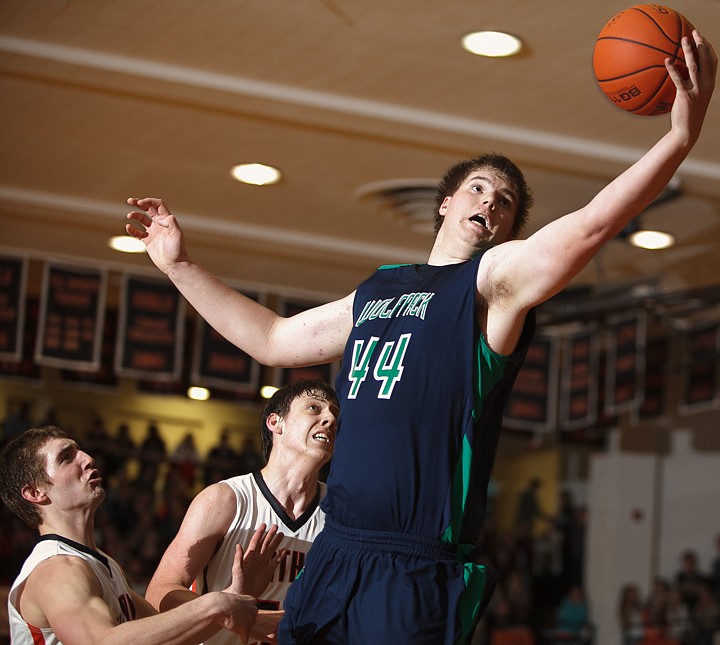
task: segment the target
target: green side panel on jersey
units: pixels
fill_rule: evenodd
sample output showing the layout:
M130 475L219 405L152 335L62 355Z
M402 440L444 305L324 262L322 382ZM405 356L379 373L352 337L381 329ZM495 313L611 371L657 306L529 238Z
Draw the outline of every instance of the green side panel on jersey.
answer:
M461 638L456 642L459 645L467 642L479 619L479 614L484 597L487 577L485 566L468 560L474 545L461 545L458 549L458 557L464 564L464 573L465 589L460 600L459 613L462 630Z
M411 266L411 264L409 263L400 263L398 264L390 264L382 265L378 267L378 270L392 269L401 267L406 266Z
M450 523L441 536L441 540L457 544L465 511L473 457L473 450L468 437L464 435L452 483L452 515ZM477 420L482 410L482 404L487 393L491 391L502 377L509 357L494 352L487 344L484 336L480 334L476 351L476 371L477 387L474 393L474 400L473 418Z

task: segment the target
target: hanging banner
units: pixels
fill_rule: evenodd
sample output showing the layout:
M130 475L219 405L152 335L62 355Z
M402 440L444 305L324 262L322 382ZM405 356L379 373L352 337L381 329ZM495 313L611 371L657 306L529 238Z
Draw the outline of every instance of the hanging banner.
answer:
M20 361L22 354L24 321L25 317L25 304L27 272L27 260L23 258L0 256L0 360L7 361Z
M715 322L698 325L686 333L683 340L684 350L682 354L687 360L683 370L683 382L681 402L680 408L684 411L695 411L699 409L712 407L718 400L718 367L720 360L719 325Z
M656 337L648 339L644 363L644 393L640 413L640 417L654 417L662 415L666 412L665 407L667 399L666 390L668 369L670 364L669 357L670 353L669 348L670 342L667 336L656 336Z
M185 300L173 285L168 282L137 278L124 275L119 315L115 368L116 374L126 377L150 380L179 380L182 368L182 353L184 334Z
M42 374L40 366L34 360L34 349L37 336L39 313L39 302L35 299L28 299L26 309L26 323L21 335L22 350L20 359L8 361L0 360L0 377L26 382L30 382L35 386L42 381Z
M38 334L35 349L35 361L41 365L92 371L100 367L107 275L104 270L69 268L45 263L44 268Z
M117 389L119 380L113 369L114 364L115 342L117 335L117 312L113 310L107 310L105 314L100 366L94 371L69 370L65 369L60 371L60 378L63 382L77 386L83 389L91 389L108 391Z
M211 327L205 320L198 316L197 321L191 375L192 384L232 391L247 392L255 392L259 389L260 364L247 354L228 341ZM242 292L245 296L257 302L264 304L257 295Z
M598 366L599 352L598 331L596 325L590 325L581 332L563 338L562 365L560 377L560 401L559 426L561 430L572 430L592 426L597 419L598 399Z
M558 364L557 355L558 343L557 338L538 334L530 345L526 358L514 384L504 417L504 426L513 429L536 431L549 429L555 425L557 410L557 380Z
M604 409L606 414L610 416L638 409L643 399L643 380L645 361L646 315L642 310L631 314L610 318L607 327L607 354Z
M320 379L334 386L334 379L338 370L338 363L292 368L286 368L276 369L274 382L275 386L280 387L293 383L301 379ZM318 305L316 303L307 303L295 302L285 299L281 299L280 304L280 315L284 317L290 317Z

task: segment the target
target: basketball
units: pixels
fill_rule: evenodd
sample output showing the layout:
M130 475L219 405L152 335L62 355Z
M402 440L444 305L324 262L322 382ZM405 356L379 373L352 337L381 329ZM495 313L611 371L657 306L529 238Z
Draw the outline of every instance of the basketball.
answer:
M682 15L669 7L656 4L643 4L630 7L613 16L599 33L593 51L593 68L595 77L602 91L613 104L632 114L650 116L665 114L671 110L676 92L676 88L665 67L664 60L670 57L684 77L689 77L680 40L685 36L692 38L693 25Z

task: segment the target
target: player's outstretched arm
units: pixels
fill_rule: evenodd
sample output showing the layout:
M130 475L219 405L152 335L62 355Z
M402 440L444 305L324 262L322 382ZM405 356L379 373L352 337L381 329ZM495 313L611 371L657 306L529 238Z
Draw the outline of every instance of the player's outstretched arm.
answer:
M526 240L501 244L490 252L488 265L495 284L502 283L513 302L513 309L524 309L543 302L566 286L570 280L582 270L603 244L612 239L661 192L673 176L698 139L715 86L718 60L711 44L695 30L692 41L683 38L683 48L690 77L685 80L669 62L667 66L678 92L672 109L670 130L643 156L596 195L589 204L575 212L549 223Z
M284 318L227 286L205 268L191 261L186 249L182 230L162 199L155 198L129 198L127 203L136 209L127 214L129 222L126 226L127 233L144 242L149 255L158 268L166 274L188 301L218 333L265 365L291 367L331 362L341 356L345 342L352 326L352 294L343 299L299 314L290 318Z
M142 618L119 624L103 598L99 581L90 567L81 559L68 556L56 556L38 566L27 580L20 601L21 612L28 622L35 625L51 627L64 645L84 645L88 643L102 643L106 645L123 645L134 642L152 643L156 645L190 645L203 641L223 627L238 633L246 641L256 621L257 607L253 597L221 592L206 595L185 607L162 614L147 615L152 609L146 606L139 607ZM142 600L133 593L133 599L141 604Z

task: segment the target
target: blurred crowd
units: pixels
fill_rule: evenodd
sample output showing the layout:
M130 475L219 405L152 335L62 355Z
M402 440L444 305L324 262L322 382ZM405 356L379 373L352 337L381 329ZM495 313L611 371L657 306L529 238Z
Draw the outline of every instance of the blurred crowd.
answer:
M98 546L116 559L126 571L130 584L142 595L163 553L177 532L190 502L201 488L225 478L259 469L265 463L251 438L246 439L239 450L233 447L229 430L223 430L216 444L203 457L198 450L192 434L188 432L174 450L169 451L156 423L149 423L144 438L138 443L134 442L127 424L120 424L114 433L110 433L100 418L78 438L81 447L93 456L104 480L107 497L96 513L95 529ZM4 506L0 504L0 585L10 585L37 540L36 532L26 526ZM55 423L55 419L46 419L37 425ZM8 433L3 433L3 443L12 437Z
M618 605L618 618L623 637L623 645L714 645L720 641L720 534L715 539L715 557L709 571L702 571L699 565L697 553L692 550L686 550L679 556L679 567L673 578L657 577L647 595L643 597L639 585L632 583L625 584L620 591Z
M531 645L538 643L590 643L592 639L592 625L589 612L589 604L585 594L583 563L584 557L587 510L584 506L575 504L570 490L561 490L557 513L550 515L544 513L537 497L542 481L533 478L518 496L513 531L500 533L496 528L495 516L491 505L479 543L482 561L499 571L497 586L481 624L482 632L475 641L494 645L507 642Z
M156 423L150 422L141 441L135 442L126 423L109 432L101 418L78 437L81 447L94 457L105 481L107 498L96 514L96 540L101 549L111 554L126 570L130 584L142 595L161 557L178 530L190 502L201 488L226 478L260 469L265 464L251 437L239 442L228 430L221 430L217 443L201 456L189 431L174 449L169 451ZM583 569L587 512L584 506L575 504L570 490L561 491L555 514L544 513L537 497L543 481L533 478L518 496L512 531L498 531L493 504L492 481L486 520L478 544L480 561L499 571L497 585L473 643L480 645L499 645L510 642L523 645L592 645L594 628L586 595ZM711 571L701 572L694 551L683 552L675 579L657 578L644 599L637 584L627 584L619 591L618 618L624 645L715 645L720 635L720 535L716 542L717 555ZM0 504L0 588L10 584L37 540L36 534ZM31 425L21 409L3 424L2 444ZM61 423L49 418L36 425Z

